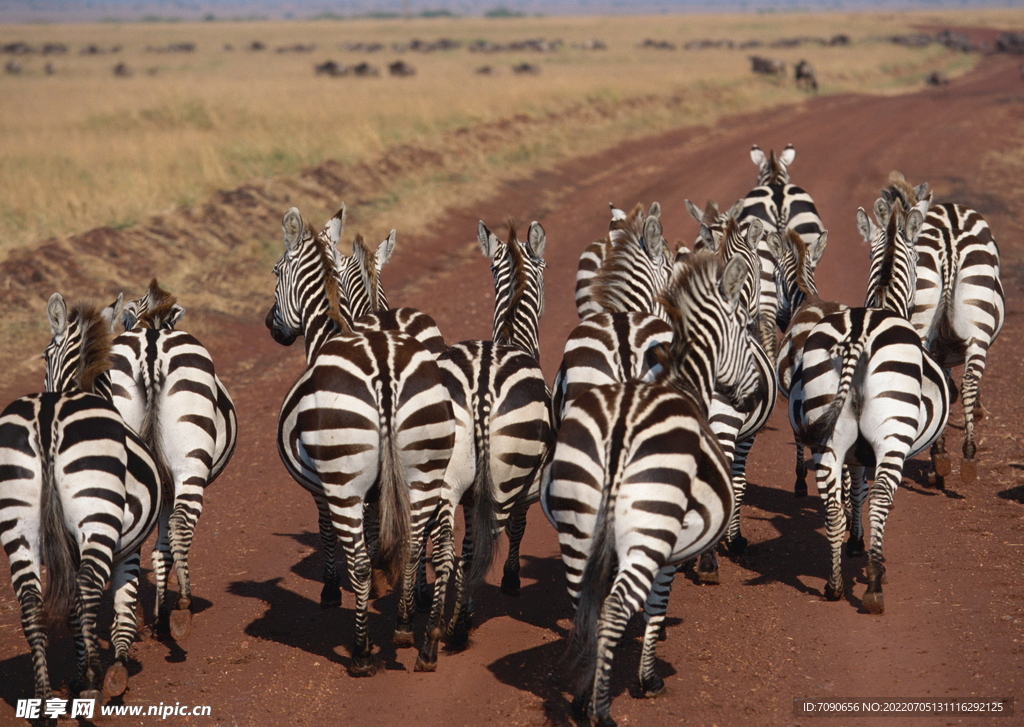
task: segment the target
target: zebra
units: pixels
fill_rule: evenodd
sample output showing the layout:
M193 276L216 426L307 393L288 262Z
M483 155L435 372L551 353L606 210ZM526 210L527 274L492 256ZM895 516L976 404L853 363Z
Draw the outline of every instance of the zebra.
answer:
M746 310L738 301L747 263L738 256L722 269L717 257L705 252L691 255L677 267L661 300L675 333L670 346L656 348L663 369L654 383L633 381L593 387L574 399L557 437L549 482L544 486L541 502L546 516L556 528L570 596L576 611L569 652L575 655L577 680L573 708L576 715L600 725L611 726L609 683L613 652L630 617L642 609L647 620L639 671L640 692L649 697L662 692L665 683L654 671L656 647L676 566L715 546L725 532L734 504L727 457L705 421L713 391L718 387L740 410L751 407L759 393Z
M288 472L313 495L318 507L321 532L333 528L334 540L325 540L325 547L340 540L356 599L355 630L349 672L354 676L367 676L377 671L367 627L372 565L364 530L364 505L375 497L380 518L375 557L392 582L400 581L397 626L393 637L396 646L412 646L413 582L427 533L434 529L435 592L425 638L416 660L416 671L435 671L446 584L454 559L451 515L443 508L444 476L454 445L456 425L436 361L424 347L406 334L389 331L354 331L340 315L339 256L331 238L332 221L316 237L294 206L283 216L284 251L274 268L277 278L274 301L265 322L274 340L287 346L303 335L308 367L284 399L278 426L278 449ZM325 591L337 574L325 573Z
M777 158L772 150L767 156L754 144L749 155L759 170L756 185L743 199L738 218L741 223L755 217L762 221L766 235L771 232L783 233L787 229L795 230L807 246L814 243L825 229L811 196L806 191L790 182L788 167L795 158L795 148L789 143ZM761 264L761 294L759 322L762 328L761 339L767 353L774 359L777 352L775 331L777 296L775 288L775 262L764 238L759 245Z
M519 242L514 222L510 218L507 243L499 240L481 221L478 225L478 244L491 263L495 292L493 341L465 341L452 346L438 358L442 378L451 399L456 422L455 448L445 477L446 493L453 509L462 503L466 524L461 561L455 575L456 595L454 613L447 627L448 648L457 649L466 646L474 612L473 595L483 581L492 562L494 540L502 527L507 527L511 547L503 575L503 590L514 595L519 589L519 547L525 527L530 490L551 445L550 395L539 362L539 321L544 305L543 286L545 231L537 221L530 224L526 242Z
M169 614L169 632L175 640L185 639L191 631L191 584L188 557L197 523L202 513L205 489L223 470L234 452L237 436L237 419L232 399L215 372L214 363L208 351L194 336L174 328L186 310L153 278L144 296L123 306L122 321L125 331L112 342L110 377L112 400L125 422L143 438L158 461L167 502L161 503L157 540L151 557L156 586L155 618L161 623L167 590L168 573L173 566L180 592L175 608Z
M575 298L578 314L581 320L590 315L607 311L608 301L599 301L594 296L599 276L609 274L607 262L613 249L621 245L635 245L646 254L646 259L638 256L630 261L629 267L636 269L652 268L659 271L659 288L667 279L673 262L671 253L662 235L659 219L661 212L660 203L654 202L645 216L639 204L629 215L610 204L612 215L608 235L590 244L581 255L576 276ZM626 310L635 310L654 307L658 289L636 293L647 303L638 307L635 302ZM650 219L658 223L656 230L652 225L650 239L646 235L645 226ZM619 268L618 274L629 274L629 268Z
M952 203L934 204L926 183L912 188L898 171L890 174L890 185L881 193L889 202L898 199L921 210L926 215L916 246L918 256L915 304L910 320L931 353L948 374L952 367L962 365L961 397L964 414L964 437L960 473L963 483L970 484L977 479L975 420L981 413L979 390L988 351L1005 322L1005 300L1000 278L1000 260L998 246L985 219L976 211L966 206ZM931 449L937 484L941 487L951 468L943 433Z
M45 701L53 696L47 668L47 621L54 624L70 618L76 645L81 697L97 699L123 694L128 685L127 657L137 632L136 612L140 546L154 528L161 499L161 485L157 466L144 442L125 424L110 400L109 380L110 326L122 300L102 311L83 303L69 309L59 292L48 300L47 313L53 337L46 350L46 393L25 395L8 405L0 415L0 541L10 561L12 581L21 609L23 629L30 647L35 678L35 696ZM115 659L102 678L95 627L102 592L109 581L114 594L114 620L110 634ZM46 564L48 587L43 594L40 570Z
M848 554L863 552L860 511L865 491L863 483L866 467L875 471L868 497L871 543L868 551L867 586L862 603L868 613L884 613L882 586L885 572L883 550L884 529L906 459L927 447L940 435L948 416L950 393L944 373L926 351L909 319L914 302L916 278L916 252L914 246L923 221L920 210L906 211L898 201L892 208L882 198L875 204L876 227L861 208L857 214L858 229L873 243L866 306L826 315L811 329L794 370L789 401L789 417L797 437L812 449L819 493L825 498L827 535L831 552L831 569L824 593L826 600L839 600L844 594L841 566L841 550L845 521L843 487L837 471L846 463L851 479L853 524Z
M824 253L827 243L827 231L823 232L815 242L808 247L794 230L787 230L784 234L770 233L767 238L767 244L778 263L776 269L776 286L778 302L777 319L784 331L776 358L776 377L780 393L788 398L797 359L802 353L806 339L813 327L825 316L848 309L844 304L820 299L814 279L814 272ZM794 496L803 497L807 495L806 470L803 444L797 439Z

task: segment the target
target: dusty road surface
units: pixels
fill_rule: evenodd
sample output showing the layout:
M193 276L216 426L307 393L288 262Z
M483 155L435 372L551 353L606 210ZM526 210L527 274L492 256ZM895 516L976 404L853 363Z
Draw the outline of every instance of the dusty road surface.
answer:
M837 97L632 143L508 187L484 205L448 210L427 230L405 232L384 276L391 303L419 307L435 317L449 342L490 335L492 294L488 266L474 243L478 218L499 229L509 214L522 224L537 219L547 228L547 308L542 324L543 368L552 379L567 335L577 320L571 297L577 257L585 245L606 232L608 201L622 207L659 200L668 239L692 242L697 230L682 200L732 202L753 186L756 171L746 155L752 142L765 149L796 145L792 179L813 194L831 237L818 279L823 296L861 304L869 257L853 222L858 205L870 209L891 169L899 169L914 183L929 181L939 198L973 205L987 217L1002 248L1008 317L981 387L988 415L980 425L979 481L963 486L954 471L944 492L928 487L923 462L909 462L887 533L886 614L872 617L861 609L864 559L846 563L847 599L836 603L823 601L827 554L820 498L792 498L793 438L781 406L753 448L743 526L751 544L743 557L723 560L720 586L699 586L681 574L672 593L667 640L659 644L660 668L669 690L651 701L630 697L639 651L639 628L632 628L615 658L612 713L622 726L745 725L1024 725L1024 459L1020 436L1024 412L1024 203L1024 179L1008 173L998 154L1020 147L1024 136L1024 89L1015 59L994 56L948 87L897 97ZM386 669L368 680L346 675L354 596L346 591L342 609L321 610L315 508L279 462L273 437L280 401L303 367L301 348L279 348L257 318L223 321L206 341L238 406L240 445L226 472L210 489L192 554L197 608L192 636L179 645L146 632L133 649L135 663L124 705L210 706L210 716L168 717L167 724L214 725L571 725L561 659L570 612L554 532L535 507L523 550L524 587L518 600L500 595L494 572L478 600L478 627L467 652L441 655L436 674L412 673L415 651L390 647L395 598L377 599L371 627ZM793 698L815 701L873 702L966 699L988 702L1017 697L1016 715L981 716L956 712L914 717L794 716ZM0 724L13 724L17 699L32 696L31 666L9 581L0 578ZM73 675L72 643L64 636L50 649L56 685ZM161 724L159 716L95 718L96 725ZM2 390L5 402L35 387L31 380ZM950 431L951 452L959 451L958 407ZM267 270L266 301L272 301L272 278Z

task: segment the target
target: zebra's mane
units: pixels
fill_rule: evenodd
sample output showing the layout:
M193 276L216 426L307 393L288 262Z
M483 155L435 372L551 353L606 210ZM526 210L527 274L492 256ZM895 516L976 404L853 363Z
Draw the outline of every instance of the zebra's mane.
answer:
M510 268L510 286L508 302L503 312L501 321L495 325L494 340L507 343L512 341L515 324L515 310L527 293L529 281L528 267L525 260L523 248L519 243L514 220L509 216L508 223L508 238L505 257L509 262Z
M140 328L148 328L157 330L163 327L174 314L174 307L177 301L176 297L161 287L155 277L150 282L146 297L148 301L148 309L139 315L135 325Z
M606 258L594 279L592 297L596 304L607 312L630 312L633 308L622 298L620 287L623 280L628 280L635 274L634 263L638 249L645 257L647 253L643 245L644 213L642 204L638 203L627 217L612 219L608 238L611 244Z
M341 302L344 298L344 294L341 288L339 263L337 249L326 233L326 229L318 235L313 236L304 218L302 222L304 234L313 242L318 257L324 288L328 303L328 315L341 331L346 332L351 330L343 315Z
M761 175L763 179L762 185L780 184L784 184L788 182L788 174L785 168L781 165L776 157L773 148L769 153L764 169Z
M355 260L360 270L360 276L366 287L371 311L379 310L380 271L374 253L370 250L361 234L357 234L352 245L353 249L352 256Z
M111 364L112 338L110 321L102 315L101 311L94 306L82 303L73 307L68 317L68 330L77 322L81 329L80 353L76 375L73 380L82 391L94 393L97 379L109 371Z
M819 297L812 276L812 272L807 264L808 249L798 233L793 228L787 228L786 235L788 245L795 255L797 289L803 294L806 301Z
M717 293L716 288L719 275L722 266L717 254L704 250L698 250L687 256L685 263L674 266L673 275L659 296L659 301L666 311L674 332L673 349L678 345L688 346L690 342L688 324L693 308L692 301L703 301Z
M906 218L906 212L901 201L895 200L888 218L885 222L885 233L884 246L876 280L875 291L876 302L878 302L877 297L879 292L888 288L892 281L894 271L896 255L896 243L901 220L905 222Z

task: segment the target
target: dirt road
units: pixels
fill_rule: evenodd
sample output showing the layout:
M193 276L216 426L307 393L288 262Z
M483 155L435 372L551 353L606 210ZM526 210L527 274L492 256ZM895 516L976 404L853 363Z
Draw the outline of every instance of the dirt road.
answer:
M991 156L1024 140L1024 90L1015 59L992 56L973 73L945 88L896 97L832 97L724 123L717 128L674 132L576 161L512 186L484 205L446 211L429 230L405 231L384 276L391 304L416 306L434 315L449 342L490 335L492 299L488 266L474 243L478 218L498 229L508 214L523 224L539 219L547 229L547 308L542 324L543 366L551 379L566 337L577 320L571 299L578 253L607 230L607 202L623 207L660 201L667 238L692 242L697 230L682 201L732 203L753 185L756 171L746 155L752 142L765 149L796 145L792 179L812 193L831 236L818 277L822 295L856 305L862 301L869 255L853 224L856 207L870 208L891 169L900 169L912 183L929 181L940 199L972 204L988 218L1003 253L1008 318L981 387L988 414L980 426L979 482L964 487L953 473L944 492L928 489L922 463L910 462L887 531L887 611L880 618L862 612L863 559L846 564L849 598L836 604L822 600L828 557L819 498L792 498L793 440L782 407L753 448L743 526L751 544L745 556L723 560L721 585L700 587L681 575L672 596L667 640L658 649L669 692L656 700L631 699L641 631L633 629L615 658L612 712L621 725L827 725L874 725L1024 724L1023 703L1016 716L793 717L793 699L877 701L1024 697L1024 459L1019 431L1024 415L1024 290L1024 180L1005 176ZM246 321L224 319L217 335L206 340L236 401L240 423L239 449L225 474L210 489L194 547L193 573L198 609L191 638L179 645L145 636L138 644L126 705L211 705L211 716L167 719L195 725L511 725L570 724L561 659L569 611L554 532L535 507L523 551L524 587L518 600L501 596L494 573L479 598L478 626L469 651L441 657L436 674L413 674L414 650L396 652L386 640L394 620L394 598L380 598L371 627L388 668L369 680L346 675L354 598L346 591L343 610L321 610L315 508L280 465L274 441L278 405L303 366L301 350L279 348L256 318ZM32 695L31 667L10 583L0 578L0 724L13 723L16 701ZM59 683L74 672L71 643L57 639L50 666ZM158 724L158 717L96 719L96 724ZM4 388L4 402L29 389ZM950 451L958 452L960 435L953 426ZM268 269L266 299L272 301L272 280Z

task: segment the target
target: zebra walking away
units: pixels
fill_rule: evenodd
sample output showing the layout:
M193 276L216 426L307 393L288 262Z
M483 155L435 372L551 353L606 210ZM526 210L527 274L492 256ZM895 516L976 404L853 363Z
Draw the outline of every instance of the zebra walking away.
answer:
M723 390L740 410L751 408L758 395L747 312L737 301L747 265L739 256L722 269L715 256L697 252L680 264L661 300L675 335L668 349L658 349L663 371L655 383L629 382L593 387L574 400L558 433L550 479L542 495L543 510L557 530L570 596L576 610L570 650L576 657L575 713L605 727L616 724L610 715L609 682L613 653L631 616L643 609L647 621L639 670L640 691L650 697L663 691L664 682L655 672L655 646L665 614L672 581L677 565L714 546L723 535L734 505L728 461L706 420L713 389Z
M368 630L371 561L364 525L366 503L376 498L379 515L377 562L393 582L399 582L398 624L394 634L395 645L412 645L413 587L417 565L429 531L441 533L434 545L435 593L425 639L415 663L417 671L435 670L444 598L453 557L450 515L443 506L443 477L452 453L455 431L452 409L436 362L425 347L407 335L390 331L354 331L340 314L340 258L327 228L315 237L297 209L291 208L283 218L284 252L274 268L276 276L275 301L265 320L274 341L288 346L300 335L304 337L308 368L284 399L278 427L278 447L284 464L293 477L312 493L319 509L321 529L333 527L335 540L342 546L356 601L355 633L349 672L358 677L376 672ZM449 522L435 528L436 518L448 516Z
M46 349L46 393L28 395L13 401L0 415L0 541L10 561L12 582L20 605L23 629L30 647L35 677L35 696L45 701L53 696L47 666L47 622L56 623L70 618L78 656L80 697L100 699L100 662L95 628L102 591L111 582L114 595L114 621L110 638L115 660L102 679L102 694L115 697L127 688L126 660L137 631L136 614L139 550L156 522L162 492L155 462L143 441L125 424L109 399L110 324L121 304L100 311L84 304L68 310L64 299L55 292L46 306L53 337ZM41 565L47 568L47 589L42 592Z
M167 501L161 503L158 536L151 556L157 591L155 614L158 623L163 623L169 571L173 568L180 590L176 606L169 614L169 631L176 641L187 637L191 629L191 579L188 558L197 524L203 508L205 490L223 470L234 451L237 435L237 420L232 399L215 372L213 360L206 348L191 334L174 328L186 310L153 278L144 297L126 304L121 317L126 332L113 339L110 376L112 400L126 423L142 437L157 460Z
M901 200L905 206L915 206L926 215L916 246L918 254L917 277L912 323L932 355L948 373L955 366L964 365L960 392L964 415L964 437L960 473L962 481L969 484L977 478L975 431L975 419L981 417L980 388L988 351L1005 322L1005 300L1000 278L1000 258L997 244L985 219L976 211L963 205L950 203L934 204L926 183L912 189L900 172L891 172L889 186L881 193L887 201ZM933 446L932 457L936 473L936 483L941 487L951 468L943 433Z
M899 202L892 208L881 198L874 207L878 225L872 223L862 209L858 211L858 228L873 243L866 307L849 309L823 317L810 331L793 374L789 403L790 421L799 439L810 447L814 459L818 490L826 501L826 532L831 552L831 568L824 597L836 601L845 595L841 569L841 548L846 519L840 469L846 462L851 478L853 524L848 551L852 556L864 551L859 525L866 468L873 468L873 481L868 494L871 535L867 569L868 585L862 603L870 613L884 613L882 586L885 572L883 550L884 530L906 459L930 445L940 434L948 416L950 393L944 373L923 348L919 337L908 320L913 304L916 270L915 242L923 220L917 208L907 213Z

